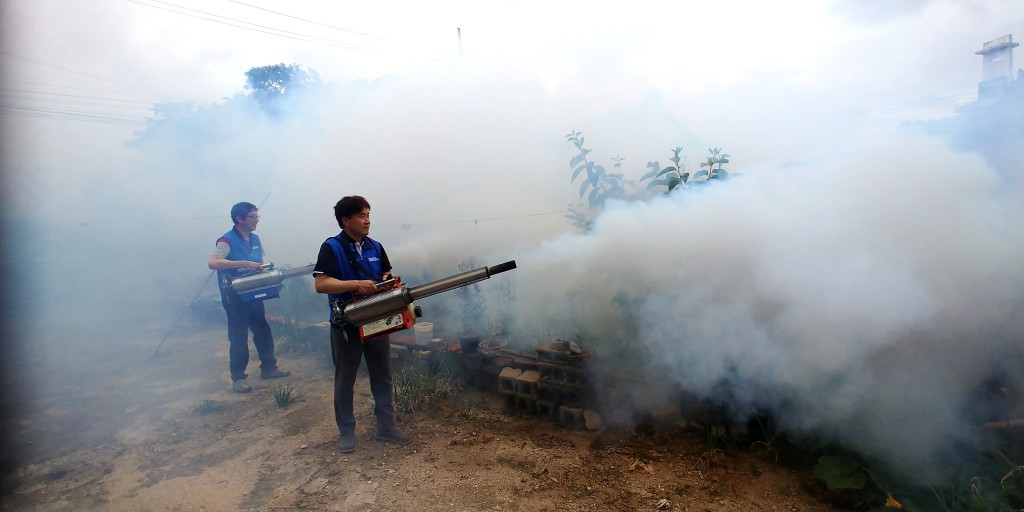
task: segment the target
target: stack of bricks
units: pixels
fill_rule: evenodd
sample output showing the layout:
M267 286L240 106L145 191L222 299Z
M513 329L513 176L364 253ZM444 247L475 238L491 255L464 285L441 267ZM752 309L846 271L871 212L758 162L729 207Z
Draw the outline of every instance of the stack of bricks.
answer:
M537 402L539 391L537 384L540 377L539 372L531 370L522 370L511 367L504 367L499 375L499 393L503 395L509 408L517 409L528 414L534 414L538 413Z
M587 380L583 363L585 359L582 354L574 355L569 349L569 344L560 339L537 346L538 366L540 377L538 384L539 392L538 407L548 412L548 418L574 428L585 428L584 414L587 389Z
M559 346L552 347L552 343L544 343L537 347L537 370L522 370L507 366L499 373L499 392L505 397L507 406L525 413L538 415L574 428L585 428L586 424L584 417L587 386L585 371L583 364L584 358L573 354Z

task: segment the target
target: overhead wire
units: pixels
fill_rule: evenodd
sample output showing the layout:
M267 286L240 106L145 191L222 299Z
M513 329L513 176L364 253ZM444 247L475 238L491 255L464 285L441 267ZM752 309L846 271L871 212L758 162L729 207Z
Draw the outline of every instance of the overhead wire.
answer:
M144 125L146 117L151 117L154 105L169 99L183 101L190 101L180 97L163 95L152 95L150 100L144 99L148 96L132 92L115 92L57 84L51 84L22 80L6 80L0 91L0 116L59 119L99 122L118 124ZM130 85L120 81L0 50L0 56L54 69L113 84L130 87ZM24 87L9 87L11 83L29 84L41 87L87 91L98 95L47 91ZM148 105L147 109L132 111L131 105ZM112 96L98 96L105 93ZM129 95L134 98L127 98L123 95ZM111 112L111 108L119 111ZM94 107L90 111L87 107Z
M127 85L114 80L76 70L53 64L48 63L33 59L17 55L12 54L8 52L0 50L0 54L7 57L25 61L44 66L49 67L99 80L122 85Z
M0 92L5 92L31 94L64 97L68 98L85 99L137 104L146 105L152 105L152 102L137 100L104 97L52 92L42 91L36 91L24 89L17 89L0 87Z
M101 113L77 110L9 105L0 105L0 116L13 116L47 118L65 119L82 121L105 122L115 124L145 125L144 121L139 119L124 117Z
M183 101L192 101L184 98L169 96L164 96L154 93L141 93L131 90L109 90L65 84L58 84L11 78L4 81L7 86L13 86L17 84L21 86L30 86L45 89L49 89L69 91L79 91L83 93L116 95L121 98L134 97L139 101L151 104L158 102L164 101L168 98ZM37 90L36 92L51 92L49 91Z
M566 209L552 211L493 217L482 217L474 218L432 222L428 221L404 222L376 222L375 225L387 225L392 226L399 225L434 226L471 223L478 224L481 222L508 220L562 214L570 211ZM214 220L224 218L220 213L215 215L204 215L173 218L164 220L169 222L202 221ZM108 224L110 221L101 220L93 220L83 223L83 227Z
M312 20L306 19L280 12L253 5L237 0L227 0L251 8L268 12L293 19L341 31L355 34L370 37L379 38L380 36L369 34L327 24Z
M182 10L176 10L140 0L124 0L131 3L162 10L226 25L285 38L303 41L351 50L362 50L364 47L304 34L253 23L192 8L159 0L147 0L156 3Z
M54 92L18 88L0 87L0 115L41 118L71 119L81 121L96 121L123 124L144 125L143 120L151 110L152 102L129 99Z
M561 214L568 212L569 210L564 209L555 211L527 214L515 215L496 217L489 217L450 221L434 223L435 224L445 224L468 223L479 224L479 222L503 220L508 220L533 217Z
M951 104L957 106L962 106L977 101L978 96L976 91L938 96L931 96L904 100L881 104L865 105L858 107L851 107L847 110L860 111L889 112L902 112L908 110L940 106L948 106Z

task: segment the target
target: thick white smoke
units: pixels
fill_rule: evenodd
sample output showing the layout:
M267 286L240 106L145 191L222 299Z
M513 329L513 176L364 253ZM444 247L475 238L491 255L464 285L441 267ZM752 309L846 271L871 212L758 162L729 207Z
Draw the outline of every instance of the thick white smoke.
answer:
M740 2L658 4L617 12L582 3L468 17L465 56L456 53L452 17L403 28L391 13L334 11L345 22L374 23L412 56L421 41L401 29L427 31L449 46L445 58L397 58L393 53L349 53L239 30L138 5L115 12L51 1L4 6L4 107L3 118L4 262L19 347L30 349L39 365L15 363L38 396L56 395L53 376L83 366L81 355L118 354L132 365L148 355L198 290L216 297L206 264L216 238L230 228L229 207L240 200L259 204L263 216L258 230L275 264L302 265L315 259L319 243L338 231L330 208L342 195L364 194L373 205L373 229L408 284L455 273L470 257L490 265L515 258L520 268L483 284L491 324L502 311L513 316L509 343L527 349L552 337L578 338L624 373L649 377L637 407L665 404L677 388L724 402L738 415L756 407L775 408L786 427L823 430L909 465L922 465L945 443L970 437L962 410L977 384L1019 360L1022 304L1022 194L976 156L952 152L944 141L893 135L904 113L928 120L933 112L913 108L925 99L947 116L959 93L976 87L979 45L1021 26L1019 9L1010 2L919 2L909 11L866 2L761 6ZM631 180L682 144L694 168L708 146L725 146L741 176L705 188L639 202L609 204L588 235L576 233L564 217L566 204L579 202L567 163L574 153L564 136L573 129L584 133L594 161L606 165L619 153ZM325 76L325 88L293 101L276 119L239 99L247 68L281 62L297 62ZM134 124L143 114L112 116L110 102L152 106L173 94L197 100L197 110L177 110L160 126ZM422 304L440 329L455 329L458 301L441 295ZM305 17L320 19L325 3L299 3Z
M1019 193L1008 194L1000 177L975 156L954 153L935 141L907 135L860 143L848 156L805 167L748 174L695 191L677 193L641 203L614 204L597 219L593 233L550 241L521 259L517 293L526 317L548 319L579 313L588 338L599 348L642 353L641 366L617 370L643 373L650 371L689 392L724 403L739 418L765 408L776 411L784 427L826 431L897 464L920 467L972 431L965 400L989 378L1017 373L1024 319L1023 209ZM625 319L636 326L636 339L614 339L625 329L608 324ZM620 293L636 300L626 315L611 304ZM572 310L564 305L571 295L586 301Z

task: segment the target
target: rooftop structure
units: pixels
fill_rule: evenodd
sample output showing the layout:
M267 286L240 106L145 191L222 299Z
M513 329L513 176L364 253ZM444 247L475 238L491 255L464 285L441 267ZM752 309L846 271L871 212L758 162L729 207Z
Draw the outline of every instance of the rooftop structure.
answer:
M997 99L1007 90L1014 77L1013 56L1013 49L1020 44L1012 41L1014 37L1010 34L987 42L983 44L983 49L976 52L976 55L982 55L983 59L982 81L979 83L978 98L981 102Z

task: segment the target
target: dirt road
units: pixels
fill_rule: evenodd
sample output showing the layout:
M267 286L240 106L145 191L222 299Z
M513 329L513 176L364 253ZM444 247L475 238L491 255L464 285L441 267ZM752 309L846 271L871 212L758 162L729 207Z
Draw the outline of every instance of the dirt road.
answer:
M8 482L4 510L263 511L300 510L462 510L583 511L606 510L789 511L827 510L805 490L814 480L806 471L785 468L759 452L742 449L710 451L699 433L680 428L648 433L572 430L555 423L506 410L501 395L467 387L457 396L405 417L403 427L416 437L406 448L382 444L372 439L372 402L365 377L357 387L357 453L345 456L336 451L337 433L332 414L332 369L323 353L281 354L281 366L293 372L290 378L264 381L250 377L254 392L240 395L229 391L225 328L212 323L193 325L176 334L166 357L149 360L156 331L111 341L108 350L82 350L50 364L65 365L66 373L38 395L17 424L16 439L30 458ZM279 408L272 395L275 387L290 384L299 401ZM252 362L249 375L258 374L257 362Z

